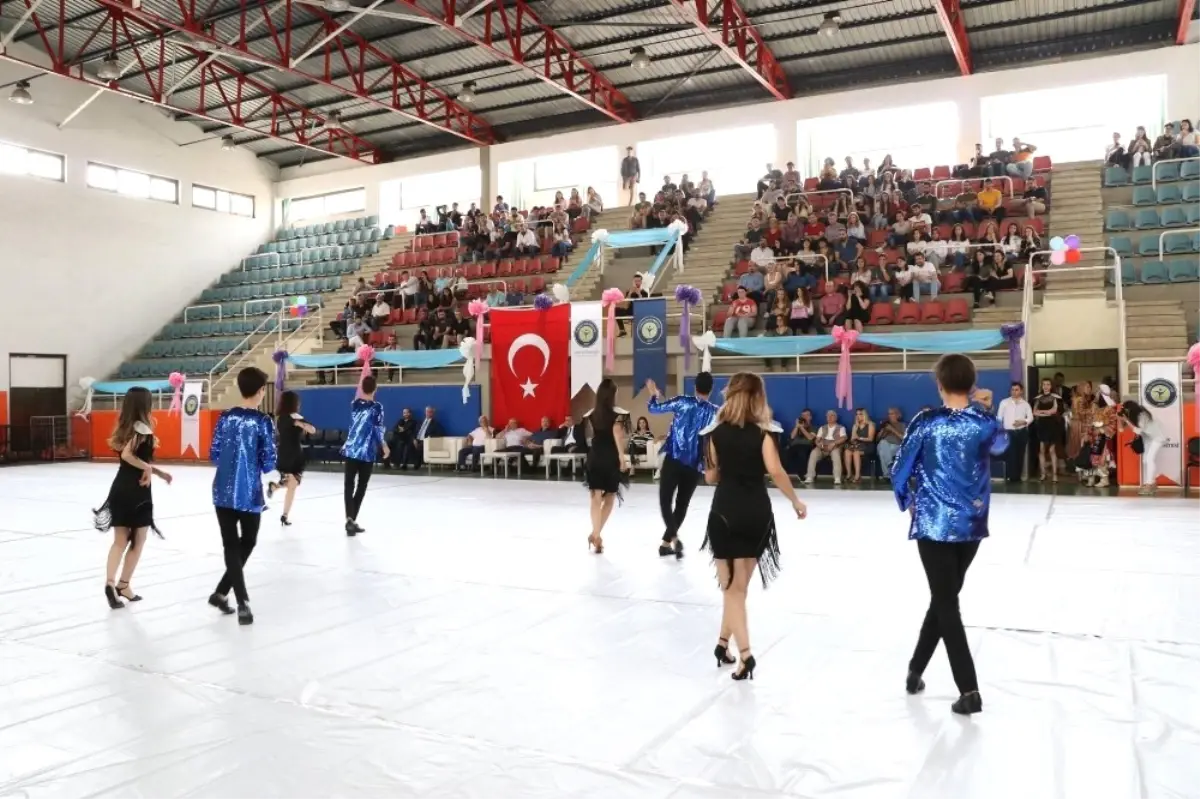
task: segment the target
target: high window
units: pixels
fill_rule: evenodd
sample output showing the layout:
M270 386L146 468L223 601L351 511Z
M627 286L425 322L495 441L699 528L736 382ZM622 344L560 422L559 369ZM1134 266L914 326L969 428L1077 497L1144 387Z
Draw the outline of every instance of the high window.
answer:
M366 192L364 188L356 188L347 190L312 196L292 199L289 204L288 216L291 223L292 222L366 211Z
M826 158L832 158L838 171L844 169L846 156L853 158L855 167L861 170L864 157L868 159L875 170L888 154L897 167L911 170L958 163L958 138L959 132L957 107L952 101L814 118L800 121L797 126L798 170L806 177L818 176Z
M253 196L192 184L192 206L251 218L255 216L255 200Z
M0 174L35 177L62 182L65 177L65 156L33 149L18 145L0 142Z
M178 180L152 175L132 170L90 162L87 167L86 176L87 185L92 188L115 193L125 196L177 204L179 200Z

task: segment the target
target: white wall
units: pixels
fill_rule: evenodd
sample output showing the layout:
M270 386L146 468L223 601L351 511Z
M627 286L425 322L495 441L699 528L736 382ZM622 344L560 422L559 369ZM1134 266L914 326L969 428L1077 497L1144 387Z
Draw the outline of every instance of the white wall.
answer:
M215 140L182 148L180 144L205 138L195 125L171 121L157 108L106 92L61 131L56 125L93 92L90 87L54 75L32 81L33 106L18 106L0 98L0 140L67 156L65 183L0 174L0 261L5 287L0 323L0 390L8 388L8 352L67 354L70 384L87 375L103 379L135 352L204 288L269 237L277 169L246 151L223 152ZM122 197L86 187L84 174L89 160L179 180L179 205ZM250 219L190 207L191 181L256 197L256 218ZM30 68L0 59L0 84L30 76Z
M1035 88L1058 88L1142 75L1167 74L1167 117L1172 119L1200 117L1200 43L1144 51L884 87L856 89L780 102L770 102L576 131L494 145L486 155L480 147L368 168L338 161L282 170L279 196L300 196L352 186L366 186L370 204L379 202L379 184L384 180L474 165L483 167L485 186L499 186L499 165L503 162L616 145L622 157L626 145L688 133L767 123L776 127L776 153L764 153L763 159L778 164L802 160L797 157L797 123L808 118L908 106L919 103L950 101L958 106L958 160L966 161L982 138L981 99L987 96L1025 91ZM1106 141L1097 142L1099 159Z

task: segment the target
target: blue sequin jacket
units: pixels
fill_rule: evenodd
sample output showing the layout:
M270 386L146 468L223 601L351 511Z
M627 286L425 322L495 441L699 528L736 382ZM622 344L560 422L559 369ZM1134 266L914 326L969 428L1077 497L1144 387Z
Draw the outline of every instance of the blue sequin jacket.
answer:
M894 493L901 510L913 509L909 538L952 543L973 542L987 537L991 484L990 456L1001 454L1007 448L1008 439L1001 422L980 406L972 405L959 411L943 407L920 412L910 423L893 464L891 476Z
M385 433L383 405L376 401L357 398L351 404L351 421L346 440L341 450L343 458L371 463L376 461L384 440Z
M694 396L684 395L661 401L656 397L651 398L647 407L650 414L673 413L674 417L667 437L660 452L662 456L669 457L690 468L703 471L704 465L701 443L701 432L711 425L719 408L706 400L702 400Z
M274 426L267 415L257 410L239 407L227 410L219 417L210 448L210 459L217 467L213 483L213 502L216 507L229 508L244 512L261 513L265 504L261 476L276 469L277 455Z

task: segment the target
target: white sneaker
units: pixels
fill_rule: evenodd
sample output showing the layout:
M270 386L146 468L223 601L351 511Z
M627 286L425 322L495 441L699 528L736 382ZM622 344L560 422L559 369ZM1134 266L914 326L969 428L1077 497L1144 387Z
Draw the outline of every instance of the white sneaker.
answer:
M835 479L834 482L834 486L838 486L842 485L842 480L840 479Z

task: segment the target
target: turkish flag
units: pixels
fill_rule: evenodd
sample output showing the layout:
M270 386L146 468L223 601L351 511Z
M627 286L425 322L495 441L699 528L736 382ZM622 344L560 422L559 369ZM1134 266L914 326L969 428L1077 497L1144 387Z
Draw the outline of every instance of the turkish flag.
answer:
M492 425L500 429L513 417L527 430L539 430L542 416L549 416L554 424L560 424L569 411L569 344L570 304L558 304L545 311L534 309L492 309L489 313L492 347L491 356Z

